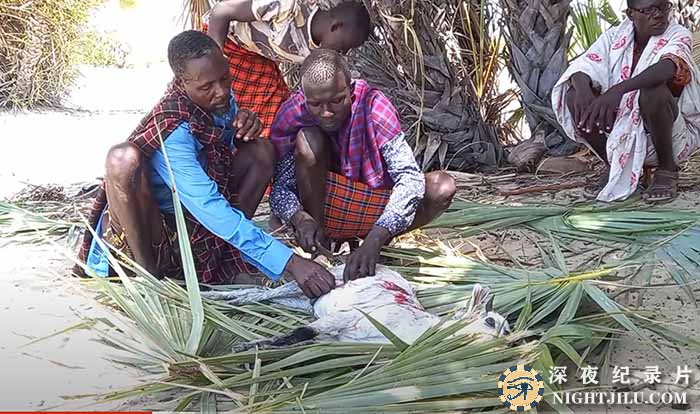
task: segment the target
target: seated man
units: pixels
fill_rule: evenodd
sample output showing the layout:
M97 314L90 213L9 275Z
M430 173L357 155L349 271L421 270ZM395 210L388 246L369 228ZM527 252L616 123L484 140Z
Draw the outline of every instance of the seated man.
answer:
M167 56L176 78L162 99L142 121L126 142L113 147L107 156L104 188L106 197L98 200L95 217L100 218L96 228L104 241L127 254L155 276L174 278L182 274L171 190L173 178L182 203L187 211L188 233L200 282L212 284L250 283L248 262L272 280L279 280L284 273L298 281L304 292L313 297L328 292L334 285L333 277L320 265L292 254L291 250L254 225L251 220L262 198L274 166L274 149L269 141L255 140L261 129L258 119L246 109L238 109L230 91L230 77L226 60L217 44L205 34L197 31L185 31L171 40ZM95 240L90 240L87 265L100 275L107 275L110 269L106 256Z
M339 53L326 49L313 51L302 66L302 89L294 94L281 107L272 129L272 140L280 160L277 165L271 199L271 211L285 223L290 223L295 228L297 241L304 250L313 254L328 248L327 237L334 240L344 240L357 237L364 238L364 242L348 259L344 276L345 280L373 275L380 250L392 237L429 223L448 208L456 191L454 179L444 172L422 174L401 129L397 112L385 95L362 80L352 81L347 63Z
M690 31L677 24L668 22L672 4L665 0L628 0L627 19L618 26L610 29L583 55L574 61L553 89L552 104L558 120L570 138L586 143L607 165L599 181L585 190L588 196L607 202L625 199L637 190L645 163L658 166L650 186L642 194L647 201L654 202L672 200L677 196L678 162L686 158L700 146L700 88L697 69L692 57L692 43Z
M208 33L222 48L229 61L232 78L232 87L238 104L258 114L263 126L262 137L269 137L269 130L280 105L289 95L289 91L278 66L279 62L301 64L312 49L323 47L345 52L359 46L366 41L370 32L370 15L361 1L335 0L314 1L302 0L223 0L213 8L208 18Z

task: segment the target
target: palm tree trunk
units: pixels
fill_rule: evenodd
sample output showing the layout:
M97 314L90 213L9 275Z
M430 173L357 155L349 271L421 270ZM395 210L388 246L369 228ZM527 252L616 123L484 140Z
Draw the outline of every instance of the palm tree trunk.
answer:
M678 22L694 32L700 30L700 1L692 0L674 0L673 3L675 7L675 14Z
M459 47L458 36L467 36L455 21L455 16L460 16L463 0L430 1L426 0L364 0L376 24L376 38L352 54L351 63L361 76L388 94L399 110L407 136L422 167L426 170L435 166L457 170L473 170L481 166L499 164L502 158L502 147L494 124L485 121L461 67L471 66L455 53Z
M568 66L567 53L572 32L567 29L567 20L569 16L571 0L501 0L507 33L507 45L510 55L509 69L521 90L521 99L529 128L534 139L545 144L550 149L570 142L557 122L551 107L551 90Z

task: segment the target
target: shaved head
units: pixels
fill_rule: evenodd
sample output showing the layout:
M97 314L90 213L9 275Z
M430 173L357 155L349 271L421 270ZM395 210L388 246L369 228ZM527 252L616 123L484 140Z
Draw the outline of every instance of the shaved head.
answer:
M347 62L343 56L334 50L322 49L314 50L304 62L301 69L302 87L308 111L318 122L320 128L324 131L331 134L337 133L350 118L352 101L351 75Z
M347 61L341 54L336 51L328 49L318 49L313 51L305 60L301 68L302 88L304 88L308 85L318 85L326 83L333 80L338 74L342 74L346 82L349 84L351 80L350 70Z

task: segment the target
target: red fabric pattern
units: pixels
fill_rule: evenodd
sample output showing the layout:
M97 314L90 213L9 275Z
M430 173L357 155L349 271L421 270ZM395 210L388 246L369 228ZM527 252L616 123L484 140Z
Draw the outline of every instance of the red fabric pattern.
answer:
M231 89L233 90L235 99L239 108L247 109L256 114L264 127L260 137L269 138L272 125L276 115L281 105L289 96L289 89L276 62L241 47L228 39L224 46L224 53L228 60L230 73L232 77Z
M363 239L370 231L382 214L391 194L391 190L381 189L373 189L362 183L350 180L339 174L331 172L327 175L326 198L324 213L324 228L327 237L334 240L344 240L358 237Z

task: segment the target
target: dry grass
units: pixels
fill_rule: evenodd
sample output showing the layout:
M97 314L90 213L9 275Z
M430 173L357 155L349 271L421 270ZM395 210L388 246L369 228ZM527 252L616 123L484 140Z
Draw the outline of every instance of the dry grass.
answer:
M102 0L39 0L35 1L15 0L0 0L0 107L20 108L24 109L39 106L51 106L58 105L75 76L75 66L82 28L87 22L90 10L102 2Z
M688 160L680 165L679 182L679 187L683 189L688 189L700 185L700 151L693 153Z

